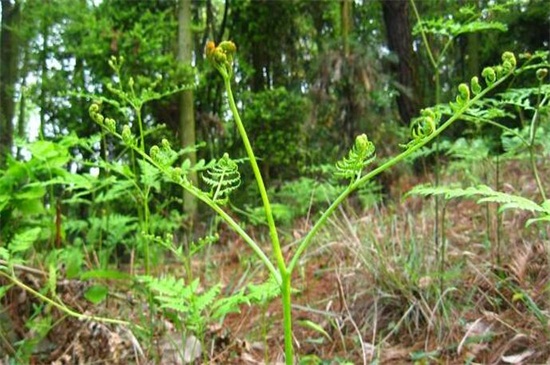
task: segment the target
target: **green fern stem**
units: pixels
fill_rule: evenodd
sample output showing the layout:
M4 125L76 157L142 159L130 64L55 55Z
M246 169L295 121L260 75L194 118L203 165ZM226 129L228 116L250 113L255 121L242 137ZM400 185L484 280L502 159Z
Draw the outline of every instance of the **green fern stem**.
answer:
M283 310L283 322L284 338L285 356L285 360L287 365L294 365L294 351L293 347L292 326L292 315L291 311L292 307L291 304L292 300L291 295L291 274L289 273L282 274L281 295Z
M141 105L137 105L131 104L134 108L136 115L138 123L139 131L140 145L141 149L145 150L144 136L143 123L141 113Z
M140 152L145 152L145 141L144 143L145 132L143 126L143 121L141 112L144 101L139 99L136 95L132 80L128 83L130 95L124 91L125 88L122 79L120 69L124 59L112 59L109 64L117 76L118 81L119 91L115 93L131 106L135 114L139 130L139 144L138 148L132 148L133 151ZM139 184L135 155L133 152L131 156L132 169L135 175L135 185L141 199L143 200L141 209L138 209L138 216L142 230L146 236L149 232L149 223L150 213L148 205L148 192L143 192ZM144 260L145 272L148 276L150 272L150 250L149 241L145 239L144 246ZM111 91L115 92L113 88Z
M535 150L535 146L536 130L538 126L538 120L541 106L548 102L548 94L541 100L541 94L542 80L539 83L539 92L537 98L537 105L533 116L531 122L530 131L530 135L528 147L530 157L530 161L531 165L538 188L541 195L542 201L546 201L546 196L543 184L540 178L538 170L536 163Z
M248 235L234 219L230 216L214 201L206 194L188 182L179 182L178 184L184 189L211 208L213 210L247 243L266 267L270 273L276 280L278 284L282 283L281 274L275 267L267 256L254 240ZM156 161L141 149L134 145L129 145L130 148L142 158L149 163L159 169L162 173L168 177L172 177L172 172L165 166ZM115 131L110 131L111 134L118 139L123 140L123 138L121 134Z
M273 252L278 266L282 276L286 275L286 267L280 244L280 243L274 220L270 202L267 193L259 167L245 129L236 106L231 87L230 75L222 74L228 98L229 104L246 151L254 174L261 197L269 229Z
M143 195L143 214L144 212L143 226L142 230L145 236L149 235L150 214L149 205L148 207L150 187L146 187L146 190ZM149 240L145 238L144 243L145 269L146 276L150 274L151 259L150 258L150 249Z
M2 276L14 284L22 289L26 292L31 294L38 298L42 301L51 305L69 316L85 321L91 320L99 322L106 323L116 324L124 326L130 326L132 323L126 321L103 317L93 316L80 313L73 310L69 308L64 304L58 302L54 300L33 289L17 279L14 275L9 275L4 272L0 269L0 276ZM143 330L142 327L134 323L132 325L141 330Z
M146 192L142 193L143 205L143 211L142 230L146 236L149 232L149 221L150 213L148 205L149 194L148 187ZM140 142L139 149L145 152L144 134L143 123L141 113L141 104L137 105L130 102L135 111L139 129L139 138ZM146 275L150 275L150 253L149 240L145 239L144 244L144 249L145 271ZM134 171L136 174L136 180L138 175L134 165Z
M286 364L291 365L294 363L294 352L292 342L292 324L291 301L291 270L288 270L285 260L283 256L277 231L265 185L250 142L235 103L231 87L230 75L222 73L230 107L250 162L258 187L261 197L269 229L273 252L280 274L283 311L283 322Z
M247 243L264 264L272 276L276 279L277 283L281 285L283 281L283 276L275 267L267 256L254 240L242 229L243 228L217 204L204 194L199 194L193 189L182 185L184 188L197 198L206 204L212 209Z

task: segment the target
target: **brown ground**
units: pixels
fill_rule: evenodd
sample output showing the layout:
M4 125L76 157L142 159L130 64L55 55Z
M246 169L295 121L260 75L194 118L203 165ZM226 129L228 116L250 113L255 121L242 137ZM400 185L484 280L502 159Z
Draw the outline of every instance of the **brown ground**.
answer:
M391 188L394 199L359 213L341 211L306 255L294 278L294 287L299 290L294 299L294 326L295 348L302 358L313 355L331 365L346 360L355 364L370 363L375 359L384 364L462 364L467 362L489 364L541 364L550 362L548 260L550 224L523 228L531 213L519 211L507 211L498 223L494 206L478 205L469 200L451 201L445 205L445 249L433 245L433 205L429 199L414 197L400 203L396 195L417 183L416 179L405 176L398 179ZM34 364L182 364L176 353L184 344L173 324L166 319L160 320L152 343L145 343L137 329L64 316L56 309L46 305L42 310L53 315L52 331L38 345L30 361ZM203 352L212 364L254 364L283 362L282 316L279 299L265 306L243 306L240 314L230 314L220 326L211 325L206 340L208 348ZM224 233L220 242L211 248L207 261L196 261L194 269L203 276L203 283L220 281L229 287L236 288L247 267L252 271L245 279L262 281L263 272L251 258L251 251L231 233ZM117 283L114 293L105 304L94 307L81 296L86 283L61 280L57 284L58 295L65 304L78 312L138 322L150 313L147 305ZM2 358L6 359L13 349L13 340L35 336L24 324L33 313L32 306L39 303L33 295L12 287L3 300L3 311L0 321ZM504 169L502 190L536 199L536 186L521 162L509 162ZM21 281L35 289L43 288L45 275L21 267L16 273ZM301 220L288 235L289 241L299 239L309 224ZM165 266L162 271L174 273L180 271L177 266ZM540 176L550 180L549 169L544 166ZM406 266L415 262L419 265L415 271L407 271ZM308 321L314 323L325 332L307 326ZM442 279L437 273L442 268L448 275ZM419 262L412 259L413 255L420 255Z

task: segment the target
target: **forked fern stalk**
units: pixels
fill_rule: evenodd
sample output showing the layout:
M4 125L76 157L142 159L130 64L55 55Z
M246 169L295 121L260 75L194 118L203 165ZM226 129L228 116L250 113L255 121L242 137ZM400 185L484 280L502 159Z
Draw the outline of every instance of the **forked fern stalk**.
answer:
M237 48L232 42L224 41L217 46L212 42L208 42L206 49L207 58L222 76L228 97L229 105L241 137L259 189L269 230L273 257L269 258L258 244L247 233L222 207L228 201L230 193L240 186L241 181L237 163L225 155L214 164L210 165L203 174L203 179L209 190L204 192L189 182L186 175L193 167L188 162L176 167L172 166L175 161L173 152L168 144L163 142L163 147L152 146L148 155L125 125L118 134L114 121L107 121L99 112L99 105L93 104L90 108L90 114L93 119L111 134L120 139L146 162L154 166L176 183L213 209L251 248L267 269L280 290L284 317L283 321L285 348L285 360L288 365L294 364L295 359L293 346L291 305L292 297L292 274L305 250L311 245L315 236L342 202L352 193L377 175L402 161L433 140L465 113L489 92L505 81L515 72L516 62L513 54L506 52L503 56L503 63L497 67L486 69L482 75L485 81L486 87L482 88L477 77L471 80L471 87L464 83L459 86L457 99L450 106L454 113L445 121L441 123L442 115L431 109L425 109L414 122L411 131L411 140L402 146L405 150L369 172L365 173L366 166L375 159L375 147L365 134L358 136L348 155L336 164L336 177L350 180L349 184L324 212L299 244L294 254L288 261L283 257L282 250L270 203L260 170L252 147L241 119L232 92L231 83L233 72L233 58Z
M177 184L203 202L218 214L235 232L241 236L244 240L253 250L257 256L264 264L277 283L281 283L281 278L279 272L274 266L259 246L228 213L223 210L219 203L212 200L210 193L204 192L192 185L186 177L187 172L190 167L185 163L180 167L175 167L171 166L174 162L175 155L168 143L163 141L163 147L152 146L149 155L138 147L135 139L130 130L128 125L123 125L121 134L116 131L116 122L113 121L114 125L108 127L105 123L106 118L101 114L99 105L94 103L90 106L89 111L91 118L97 123L107 130L112 135L125 143L126 146L134 151L145 161L155 167L172 181ZM167 156L173 156L168 159Z
M294 353L292 343L291 292L291 275L301 256L311 243L314 236L326 222L328 218L350 194L375 176L408 157L434 139L453 123L472 106L488 92L500 84L513 73L516 63L515 56L507 51L503 56L503 64L498 66L497 70L488 67L483 76L487 85L483 91L477 78L471 80L473 99L470 94L470 88L465 84L459 85L459 94L455 102L450 105L455 114L439 126L440 115L429 109L423 111L421 117L416 120L411 132L412 140L407 144L403 146L406 150L365 175L363 173L364 167L374 160L374 146L364 134L357 137L354 145L348 156L337 163L337 177L350 179L350 185L342 192L322 215L300 244L297 250L287 265L281 253L280 245L269 202L260 172L254 154L238 112L232 93L231 82L233 59L236 48L232 42L222 42L217 48L213 42L208 42L205 54L222 76L228 96L230 107L250 160L262 198L271 236L273 249L282 280L281 289L284 318L285 350L286 364L294 364Z
M409 157L415 152L426 145L433 140L452 124L461 118L464 113L481 99L489 92L509 78L514 73L515 63L515 58L513 54L509 52L504 52L503 59L513 59L514 67L508 69L506 73L502 73L499 78L486 79L487 87L476 94L473 98L465 97L460 97L454 105L454 114L439 126L439 119L432 119L441 117L431 109L421 111L421 117L415 121L411 132L412 140L408 143L402 146L407 149L398 155L390 159L375 169L364 175L349 186L330 206L323 214L305 237L299 246L289 265L289 270L292 271L297 264L299 258L311 243L314 236L326 222L328 218L345 199L354 191L377 175Z
M291 307L291 272L287 269L284 257L283 257L280 243L270 203L260 170L252 147L238 111L232 92L231 83L233 72L233 57L236 51L236 47L234 43L229 41L224 41L217 46L212 42L208 42L205 51L206 55L209 60L222 76L228 97L229 104L253 171L261 197L267 222L269 229L273 252L281 280L281 291L283 304L285 347L285 355L288 363L293 363L292 332Z

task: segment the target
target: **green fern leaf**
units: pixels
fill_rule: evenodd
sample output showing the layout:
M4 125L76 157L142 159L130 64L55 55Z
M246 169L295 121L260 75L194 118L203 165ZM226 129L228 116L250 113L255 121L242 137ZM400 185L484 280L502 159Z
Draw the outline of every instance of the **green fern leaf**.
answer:
M518 88L510 89L498 95L504 103L527 110L533 110L537 107L533 104L533 100L536 100L536 96L540 95L544 96L546 95L550 95L550 84L543 84L539 87L529 88Z
M266 303L277 297L280 293L280 287L274 279L271 276L267 281L259 285L251 284L247 285L247 296L248 300L252 303Z
M223 319L227 314L234 313L240 313L240 305L245 304L250 304L249 298L245 295L243 290L241 290L236 293L228 297L222 298L218 300L213 304L212 309L212 313L211 315L213 320Z
M462 198L477 198L477 203L483 203L492 202L501 204L500 211L511 209L516 209L527 210L532 212L543 213L547 211L542 206L529 199L519 196L496 191L485 185L481 185L474 187L465 188L467 189L445 186L439 186L435 187L428 185L419 185L412 189L407 195L420 195L424 196L437 195L443 195L445 199Z
M149 276L140 276L139 278L141 282L145 284L154 294L155 299L159 302L161 308L172 309L181 313L189 313L191 310L190 299L198 286L198 280L196 280L189 285L185 285L184 280L171 277L156 278Z
M447 37L456 37L462 34L490 30L507 31L507 26L503 23L494 21L490 22L480 20L476 20L462 24L451 19L432 19L423 21L415 26L413 30L413 34L419 34L422 26L424 31L424 32Z
M33 247L34 242L37 241L39 237L42 230L39 226L16 234L11 241L8 246L10 252L12 253L19 252L23 252L28 250Z
M348 156L337 162L336 167L335 176L342 178L350 179L359 178L365 166L372 162L375 158L374 154L375 150L374 144L368 139L365 133L356 137L355 143L352 149L349 151Z
M229 157L229 156L226 152L221 159L214 165L208 169L202 176L203 181L210 186L210 198L219 204L224 204L228 202L230 193L240 187L241 179L237 163Z
M158 191L160 190L160 182L162 175L160 170L156 167L148 162L144 160L139 159L137 161L140 166L141 173L140 180L144 185L154 188Z
M217 284L211 288L201 295L195 297L193 302L194 306L194 310L199 313L204 311L211 306L219 294L221 290L221 284Z
M186 287L185 282L181 279L177 279L173 277L167 277L157 278L150 276L142 275L144 276L139 276L139 280L147 286L151 290L167 296L178 296L185 291Z

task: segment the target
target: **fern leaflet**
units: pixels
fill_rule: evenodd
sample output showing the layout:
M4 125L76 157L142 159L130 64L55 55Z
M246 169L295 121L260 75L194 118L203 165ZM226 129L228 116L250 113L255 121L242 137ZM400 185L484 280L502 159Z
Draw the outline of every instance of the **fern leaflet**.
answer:
M206 173L202 174L202 178L205 183L211 187L210 196L212 200L219 204L226 204L229 199L229 194L240 186L241 179L237 163L229 157L229 156L226 152L221 159L213 166L206 171Z
M550 212L542 206L529 199L519 196L496 191L485 185L479 185L475 187L469 187L465 189L462 188L443 186L420 185L413 188L407 195L420 195L424 196L435 195L443 195L446 199L461 198L471 198L481 196L476 203L485 203L492 202L501 204L500 211L511 209L516 209L527 210L533 212L550 214Z
M375 146L367 137L365 133L356 137L355 143L352 149L349 151L348 156L337 162L336 167L335 176L342 178L350 179L359 178L365 166L372 162L375 158L374 154L375 152Z

